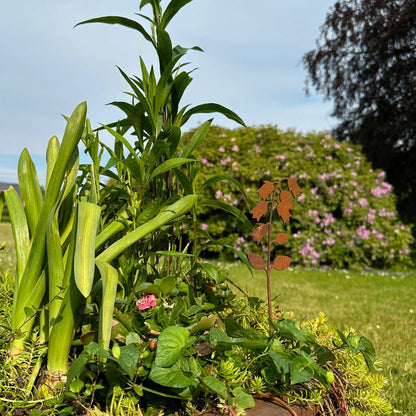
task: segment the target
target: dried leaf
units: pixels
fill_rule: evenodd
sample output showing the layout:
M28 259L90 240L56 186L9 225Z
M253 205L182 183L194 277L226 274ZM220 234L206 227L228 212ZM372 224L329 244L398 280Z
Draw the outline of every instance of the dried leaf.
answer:
M250 234L255 242L257 243L261 243L260 242L265 235L267 234L268 224L259 223L255 231Z
M268 205L268 203L264 201L260 201L256 207L252 210L250 212L254 218L258 221L261 217L267 213Z
M259 255L255 253L248 253L247 255L250 265L256 270L265 270L265 263L262 257Z
M302 191L298 184L297 183L297 179L295 178L289 178L288 181L288 187L290 192L292 192L292 193L295 198L301 195Z
M287 241L289 237L289 235L284 233L279 233L273 241L277 243L278 244L285 244Z
M259 195L260 198L264 200L265 199L272 193L274 188L274 184L272 182L268 181L264 181L264 185L256 191Z
M283 222L289 221L291 216L290 209L292 209L294 205L294 201L291 199L289 191L281 191L280 196L280 201L277 205L277 209L278 215L282 218Z
M272 268L274 268L277 270L282 271L286 269L290 264L292 260L290 257L286 256L278 255L274 260L272 266Z

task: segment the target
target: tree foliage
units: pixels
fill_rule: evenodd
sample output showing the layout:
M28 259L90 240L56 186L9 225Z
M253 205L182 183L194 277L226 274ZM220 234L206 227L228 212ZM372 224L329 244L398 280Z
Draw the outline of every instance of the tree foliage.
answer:
M388 179L394 186L399 198L399 209L404 220L415 222L416 214L416 172L414 168L416 161L416 9L414 0L338 0L328 13L315 48L304 55L303 61L308 73L308 89L311 85L334 102L332 115L341 120L333 133L337 138L364 145L363 149L376 168L382 168L386 171Z

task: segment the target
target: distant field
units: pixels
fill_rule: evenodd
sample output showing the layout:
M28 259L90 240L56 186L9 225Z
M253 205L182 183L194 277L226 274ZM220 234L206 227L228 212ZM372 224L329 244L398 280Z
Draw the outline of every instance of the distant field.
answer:
M10 223L5 223L3 221L0 225L0 246L6 240L6 248L0 251L0 273L5 272L6 270L10 271L14 274L15 266L15 257L14 244L12 232Z
M366 272L328 271L295 269L282 272L272 271L272 286L274 295L281 294L276 300L283 311L294 311L298 319L315 317L320 311L325 312L330 322L343 329L355 328L374 343L378 358L384 362L384 373L388 380L387 395L392 404L402 415L411 416L416 415L416 272L401 274L390 272ZM253 279L244 266L231 266L229 270L231 279L252 296L266 298L266 283L264 273L255 272Z

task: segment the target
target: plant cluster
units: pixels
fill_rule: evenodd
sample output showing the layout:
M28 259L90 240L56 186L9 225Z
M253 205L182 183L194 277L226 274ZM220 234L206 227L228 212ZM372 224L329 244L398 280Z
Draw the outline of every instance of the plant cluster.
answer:
M183 137L181 128L194 113L219 112L243 125L237 114L217 104L180 107L180 100L191 79L180 60L187 52L186 48L173 46L166 28L174 15L191 0L171 0L163 10L159 0L141 0L140 9L148 5L153 9L150 16L139 15L152 26L149 32L137 21L117 16L108 16L81 22L117 24L133 29L153 45L159 61L159 72L140 61L141 76L130 77L120 70L132 90L130 102L113 102L127 115L123 120L103 126L115 139L112 147L102 143L86 117L86 103L79 104L69 118L62 141L52 137L47 148L47 180L44 194L39 184L35 166L26 148L19 159L18 172L22 201L12 187L1 195L8 207L15 243L17 264L11 304L7 301L8 316L1 328L2 368L19 376L14 383L1 385L2 412L12 412L17 406L33 407L32 414L72 414L90 410L98 414L108 411L113 414L138 413L145 408L147 415L163 411L178 414L188 407L189 413L205 410L209 402L235 414L254 405L253 394L286 394L308 403L321 403L333 391L334 374L330 368L336 350L343 349L362 354L370 369L374 361L374 349L366 338L348 334L329 347L319 343L312 332L284 314L259 317L263 302L251 297L242 307L228 286L226 273L201 258L202 250L223 244L212 239L198 217L198 209L209 207L226 211L248 226L252 225L235 205L202 195L210 186L227 181L238 188L244 199L244 189L234 177L218 174L204 180L200 174L201 164L195 154L207 135L211 120L204 123L188 139ZM300 190L295 179L287 179L287 191L282 181L266 183L259 191L262 202L251 212L259 220L276 202L278 213L286 222L293 204L290 194L299 198ZM78 164L78 147L81 142L92 162L84 165ZM249 268L249 262L243 252L229 247ZM273 265L280 269L288 262L282 256ZM264 231L261 223L254 234L259 242ZM125 137L130 133L135 139L134 145ZM282 232L276 239L279 244L284 240Z
M204 178L218 174L228 174L240 182L247 193L251 206L255 205L257 195L255 191L259 182L272 178L295 176L303 192L293 210L295 220L285 224L285 229L293 235L287 244L294 262L308 266L329 266L339 268L361 268L365 267L384 268L402 267L410 263L410 248L413 241L410 228L399 221L392 186L386 182L384 171L374 171L357 146L337 141L326 133L314 133L302 134L291 131L283 132L273 126L232 130L216 127L210 130L208 138L198 151ZM233 217L225 218L218 210L206 209L200 211L200 217L212 238L221 238L243 250L266 251L265 245L262 250L249 241L249 229L241 236L241 226ZM226 202L241 209L246 204L239 190L230 184L222 183L210 187L208 195L220 202Z

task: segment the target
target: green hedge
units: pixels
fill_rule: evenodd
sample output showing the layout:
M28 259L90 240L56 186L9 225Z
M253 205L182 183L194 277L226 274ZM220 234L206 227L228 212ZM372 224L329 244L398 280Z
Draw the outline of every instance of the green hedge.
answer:
M203 181L216 174L228 174L239 180L247 192L250 202L250 207L245 204L241 195L235 187L224 182L217 184L208 191L212 196L236 206L248 214L257 202L257 190L264 180L275 180L285 177L296 177L304 193L295 204L291 224L277 224L280 230L287 230L291 237L286 246L295 263L313 266L325 265L340 268L357 268L368 267L383 268L402 267L410 262L409 247L413 242L410 227L399 222L395 204L396 200L391 185L385 181L385 173L379 170L375 172L358 147L345 142L339 142L326 133L312 133L302 134L290 130L283 132L274 126L230 130L214 126L198 152L201 164ZM252 230L244 230L236 218L214 210L201 212L202 226L214 238L220 238L244 251L261 250L251 239L249 235Z

